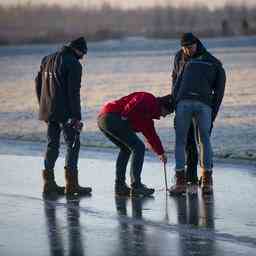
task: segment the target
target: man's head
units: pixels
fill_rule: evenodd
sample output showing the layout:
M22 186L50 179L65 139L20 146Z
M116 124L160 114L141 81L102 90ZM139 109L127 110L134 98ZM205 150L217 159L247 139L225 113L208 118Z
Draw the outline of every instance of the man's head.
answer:
M84 55L87 54L87 43L85 39L83 38L85 37L80 37L70 42L69 46L72 48L79 59L83 58Z
M162 97L157 97L157 100L159 104L161 113L161 116L165 117L166 116L169 114L171 114L174 110L174 100L172 95L170 94L167 95Z
M184 53L186 55L190 57L192 57L197 51L197 38L192 34L194 33L189 32L187 33L183 33L181 37L181 46Z

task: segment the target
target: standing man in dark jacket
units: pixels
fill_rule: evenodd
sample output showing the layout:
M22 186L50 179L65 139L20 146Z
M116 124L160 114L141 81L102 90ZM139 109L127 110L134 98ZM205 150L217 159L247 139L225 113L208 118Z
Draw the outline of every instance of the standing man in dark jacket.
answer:
M195 182L197 177L196 173L197 161L198 161L196 140L195 136L199 138L200 158L201 172L203 185L202 188L203 194L212 193L212 151L210 141L210 135L213 123L216 117L224 95L226 77L225 72L220 61L218 60L207 51L198 38L191 33L184 33L181 38L181 43L182 49L175 55L174 68L172 75L173 79L173 84L172 93L174 97L176 106L176 145L175 149L176 167L176 183L170 190L170 194L178 194L186 192L186 178L184 170L185 166L185 147L187 154L187 172L191 182Z
M115 194L120 195L127 196L131 194L136 195L148 196L154 193L154 189L147 188L141 181L141 175L144 159L145 145L136 134L136 132L141 132L145 137L149 145L163 163L167 163L167 158L160 139L155 131L153 119L160 119L161 116L164 117L173 111L173 102L171 94L163 97L158 97L146 92L136 92L119 99L105 104L100 111L98 118L98 125L103 134L121 149L117 158L116 167ZM126 184L126 166L131 155L131 190Z
M83 125L81 121L81 115L80 92L81 85L82 67L79 61L87 52L87 46L85 38L81 37L73 41L68 46L64 46L61 51L54 53L43 58L38 74L35 80L36 92L39 104L39 119L47 123L47 148L44 161L43 179L44 183L43 190L43 194L55 193L60 194L64 194L64 187L59 187L56 183L54 177L54 166L59 154L60 138L61 130L63 133L67 148L65 163L65 178L66 182L65 191L66 195L83 194L91 193L91 188L87 187L80 187L78 183L78 168L77 168L80 146L80 142L79 135Z
M193 193L197 193L198 178L197 174L198 156L197 144L198 142L198 132L196 128L191 121L191 124L188 132L186 144L185 148L186 154L186 181L191 184L191 188ZM174 67L172 71L172 93L174 90L177 79L182 72L185 65L189 59L193 58L193 52L187 50L184 46L192 45L196 43L198 45L198 49L196 51L200 51L199 49L204 49L202 44L192 33L187 33L182 36L181 41L181 48L176 54L174 60ZM174 117L174 128L176 128L176 117Z

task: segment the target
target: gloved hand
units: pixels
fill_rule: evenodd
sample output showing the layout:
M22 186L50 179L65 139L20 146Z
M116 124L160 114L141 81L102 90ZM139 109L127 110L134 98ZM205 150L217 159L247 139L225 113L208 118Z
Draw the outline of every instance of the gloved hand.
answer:
M76 119L72 119L68 120L68 121L66 125L71 128L75 130L75 131L80 133L82 131L83 125L83 124L80 120Z
M165 153L161 155L159 155L159 157L160 161L164 163L165 165L167 162L167 157Z

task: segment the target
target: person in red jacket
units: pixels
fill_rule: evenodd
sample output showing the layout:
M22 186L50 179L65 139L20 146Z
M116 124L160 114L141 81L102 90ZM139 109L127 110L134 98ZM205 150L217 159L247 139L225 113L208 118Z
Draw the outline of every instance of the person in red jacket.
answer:
M129 194L136 195L148 196L154 193L154 189L147 188L144 184L141 183L141 173L144 161L145 145L136 134L136 132L141 132L145 137L152 150L158 155L160 160L165 163L168 161L160 139L155 131L153 119L159 119L173 112L173 103L171 94L162 97L158 97L146 92L135 92L120 99L107 103L102 107L98 116L98 126L105 136L121 149L120 150L116 163L116 169L115 192L118 195L128 196ZM126 166L131 155L131 188L128 187L125 181L126 177Z

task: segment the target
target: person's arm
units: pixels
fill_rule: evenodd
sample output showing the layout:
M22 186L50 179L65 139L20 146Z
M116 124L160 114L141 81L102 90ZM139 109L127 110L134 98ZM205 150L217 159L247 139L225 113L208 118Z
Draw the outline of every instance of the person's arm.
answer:
M164 154L164 150L160 139L155 130L154 123L154 121L152 120L143 120L144 127L143 128L142 133L145 137L151 149L159 156Z
M171 93L173 96L174 101L176 104L178 94L180 87L180 80L181 80L184 67L185 63L184 63L181 67L180 62L182 58L182 52L180 51L175 55L174 64L174 68L172 74L172 84Z
M47 58L43 58L42 63L41 61L40 69L35 78L35 90L38 102L40 104L41 93L42 87L42 78L44 66L45 60Z
M178 61L179 61L178 58L178 54L176 54L174 58L173 68L171 78L172 76L172 80L171 85L172 83L171 92L173 93L175 85L178 75L179 70Z
M67 84L68 82L68 94L69 104L71 111L71 118L77 120L81 120L81 104L80 95L81 83L82 71L82 67L80 63L71 63L73 64L69 66Z
M225 71L221 64L218 65L217 76L215 82L214 90L213 95L213 102L212 106L213 110L213 115L212 117L213 121L216 119L219 109L223 99L225 90L226 76Z
M40 104L41 93L42 85L42 73L43 72L39 71L35 79L35 89L38 102Z

